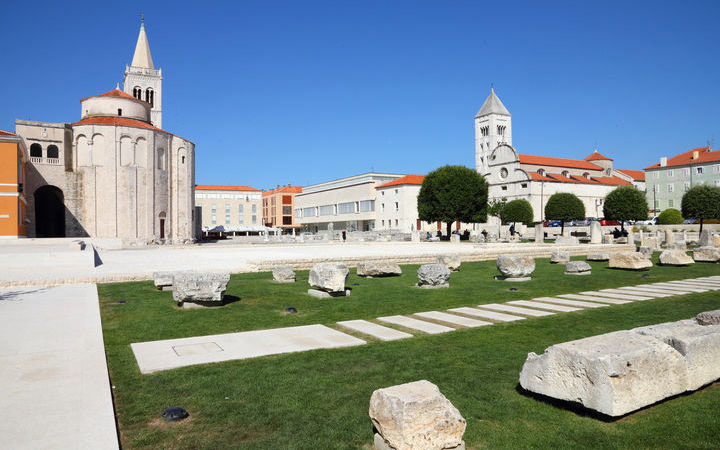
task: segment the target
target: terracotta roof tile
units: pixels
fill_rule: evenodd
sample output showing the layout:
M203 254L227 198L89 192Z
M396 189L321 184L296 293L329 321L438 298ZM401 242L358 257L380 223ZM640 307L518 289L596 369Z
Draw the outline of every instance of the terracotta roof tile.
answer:
M613 161L612 158L607 157L601 154L596 150L584 159L587 161L589 161L604 160Z
M118 89L112 90L101 94L87 97L80 100L81 102L86 100L90 98L99 97L116 97L130 99L150 105L149 103L142 100L134 97Z
M73 123L73 125L108 125L123 126L149 129L157 131L164 131L148 123L139 120L123 117L111 117L99 116L97 117L91 117L83 119L78 122Z
M548 173L546 177L531 171L530 176L533 181L542 181L566 183L587 184L616 185L614 186L625 185L631 185L633 184L618 177L594 177L586 178L578 176L573 176L567 177L560 174Z
M285 186L266 191L264 191L262 195L264 196L268 196L277 193L302 193L302 187L296 186Z
M0 135L5 136L15 136L15 133L9 132L2 130L0 130Z
M701 147L686 151L673 157L668 159L666 167L670 167L711 162L720 161L720 151L714 151L709 147ZM660 163L645 167L645 170L661 168ZM698 152L698 159L692 159L694 152Z
M582 169L593 170L602 170L602 168L590 162L583 160L550 157L534 155L519 154L519 160L521 164L538 165L545 166L562 167Z
M631 185L633 184L618 177L593 177L593 180L601 184L606 185L614 185L618 186L623 185Z
M231 191L258 191L260 190L249 186L242 186L220 185L196 185L195 190L208 190Z
M397 179L391 181L375 187L376 189L394 186L399 185L422 185L423 181L425 177L424 175L410 175L406 175Z
M616 170L625 174L633 178L633 180L640 181L645 181L645 172L641 170L616 169Z
M531 180L536 181L555 181L555 180L542 175L536 172L531 172L529 173Z

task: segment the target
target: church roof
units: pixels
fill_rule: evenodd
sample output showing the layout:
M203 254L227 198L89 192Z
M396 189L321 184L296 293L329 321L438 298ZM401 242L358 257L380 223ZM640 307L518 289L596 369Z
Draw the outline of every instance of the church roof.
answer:
M282 193L302 193L302 187L298 186L293 186L287 185L289 186L282 186L271 190L263 191L263 196L269 196L273 194Z
M376 189L394 186L399 185L422 185L423 181L425 177L424 175L416 175L410 174L391 181L375 187Z
M612 158L607 157L601 154L596 150L594 150L590 155L585 158L586 161L591 161L604 160L613 161Z
M664 167L670 167L712 162L720 161L720 151L714 151L709 147L705 147L695 148L679 154L673 157L668 158L666 166L661 166L659 163L646 167L645 170L652 169L658 169ZM695 152L697 152L697 156L695 158Z
M633 180L638 181L645 181L645 172L641 170L616 169L614 169L632 178Z
M480 109L476 115L476 117L484 116L490 114L496 114L509 116L511 115L495 93L493 88L491 88L491 91Z
M631 183L618 177L590 177L588 178L574 175L566 176L556 173L547 173L545 176L535 172L530 172L529 175L532 181L537 181L567 183L583 184L604 185L610 186L631 185Z
M603 170L602 167L596 165L588 161L564 158L559 158L533 155L519 154L519 162L522 164L559 167L593 170Z
M9 132L2 130L0 130L0 136L15 136L15 133Z
M108 125L132 127L149 129L157 131L164 131L148 123L138 120L125 117L99 116L94 117L88 117L72 124L73 125Z
M87 97L80 100L82 102L90 98L97 97L116 97L129 99L150 105L149 103L142 100L136 98L118 89L113 90L109 91L102 94Z
M148 40L143 21L140 30L131 66L152 69L154 69L154 67L152 59Z

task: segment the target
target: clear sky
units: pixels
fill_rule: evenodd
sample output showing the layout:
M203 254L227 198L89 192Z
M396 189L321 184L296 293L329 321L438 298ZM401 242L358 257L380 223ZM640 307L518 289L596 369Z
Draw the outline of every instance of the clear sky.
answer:
M0 129L13 130L15 118L65 123L80 120L79 99L113 89L131 60L140 25L139 14L144 11L153 60L163 71L163 127L196 143L196 183L201 184L247 184L261 189L283 184L305 185L372 170L423 174L446 163L474 166L473 118L493 85L513 117L513 143L518 152L581 159L596 148L615 159L615 167L637 169L712 140L720 148L720 1L452 1L318 1L152 2L51 2L42 0L4 4L0 26L0 49L2 53Z

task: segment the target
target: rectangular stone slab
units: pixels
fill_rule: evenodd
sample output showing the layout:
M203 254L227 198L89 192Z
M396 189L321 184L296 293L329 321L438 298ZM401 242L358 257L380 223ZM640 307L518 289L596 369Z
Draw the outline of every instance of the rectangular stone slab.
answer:
M528 301L522 300L512 301L507 302L508 304L526 307L542 309L561 312L570 312L582 310L582 308L555 305L539 302Z
M505 304L484 304L482 305L478 305L478 308L483 308L502 312L506 312L536 317L554 315L555 313L551 312L524 308L513 306Z
M482 321L461 316L435 311L415 313L414 315L425 318L466 327L477 327L481 326L492 325L491 322Z
M685 291L696 292L694 293L708 292L710 289L685 285L681 285L669 283L651 283L652 286L664 287L673 289L674 288L681 289Z
M412 337L413 335L398 330L363 320L351 320L349 321L336 322L341 326L365 334L372 336L383 341L389 341Z
M599 292L617 295L623 295L621 296L632 295L639 297L637 301L642 301L649 300L655 298L660 298L654 294L648 293L639 294L641 293L631 293L623 290L611 288L609 289L601 289Z
M619 331L554 345L546 349L542 355L529 354L520 374L520 384L526 390L558 399L579 403L588 408L610 416L621 416L668 397L685 392L687 385L687 371L684 359L675 349L652 337L629 331Z
M687 286L704 289L711 290L716 290L720 288L716 285L707 284L703 282L689 281L671 281L667 282L681 287Z
M366 344L362 340L322 325L303 326L203 336L136 343L130 344L142 374L194 365L286 353L297 352L325 348L337 348ZM222 351L191 352L184 356L178 355L174 349L182 346L198 344L207 348L214 348L211 344L217 345Z
M684 280L679 280L683 282L688 282L697 284L701 286L707 286L716 289L720 289L720 281L703 280L695 279L688 279Z
M538 298L533 298L532 301L535 301L551 303L568 306L572 306L582 308L597 308L610 306L608 304L589 302L550 297L540 297Z
M500 312L486 311L474 308L466 307L461 307L459 308L454 308L447 310L449 311L482 318L499 321L500 322L509 322L526 319L524 317L501 313Z
M691 292L683 290L679 287L675 287L671 288L655 286L647 284L637 285L633 287L647 289L655 291L662 292L672 293L675 295L681 295L688 294Z
M400 315L393 316L379 317L378 320L384 322L399 325L411 329L422 331L429 334L437 334L452 331L456 329L445 326Z
M629 294L634 295L641 295L649 296L651 295L655 297L660 298L675 296L675 293L665 292L661 292L661 291L638 287L634 287L622 287L618 289Z
M628 294L620 294L605 292L602 290L598 291L584 291L579 294L585 295L589 295L596 296L605 297L624 300L639 301L648 300L651 298L646 297Z
M622 300L605 297L577 294L561 294L556 297L565 298L575 300L589 301L594 302L610 304L623 304L632 303L632 301L626 300Z

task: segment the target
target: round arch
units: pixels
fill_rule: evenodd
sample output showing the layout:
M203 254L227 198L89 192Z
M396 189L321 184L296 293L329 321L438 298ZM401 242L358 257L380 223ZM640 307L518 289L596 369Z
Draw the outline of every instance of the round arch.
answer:
M34 193L35 219L36 237L65 237L65 213L64 196L62 190L55 186L51 185L46 185L37 189Z

